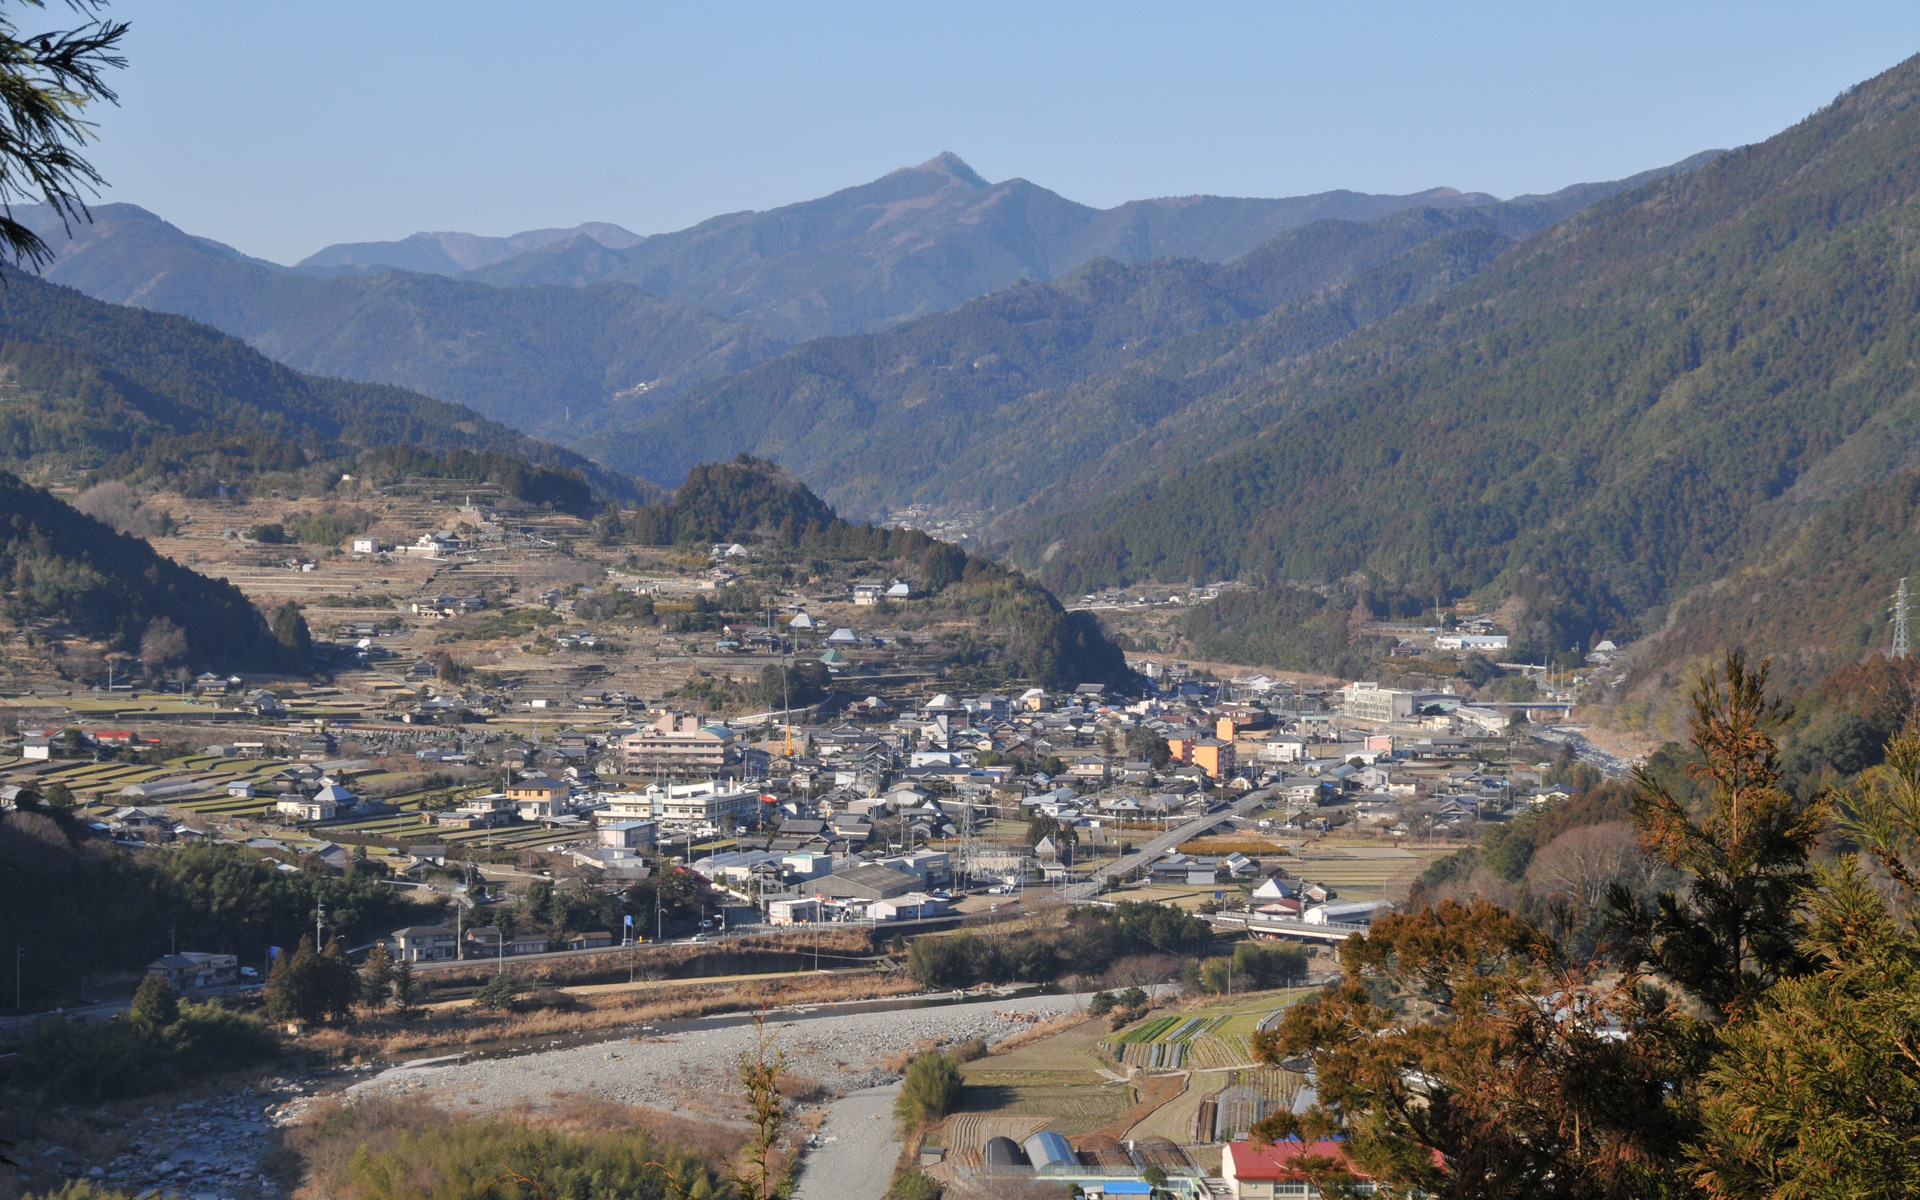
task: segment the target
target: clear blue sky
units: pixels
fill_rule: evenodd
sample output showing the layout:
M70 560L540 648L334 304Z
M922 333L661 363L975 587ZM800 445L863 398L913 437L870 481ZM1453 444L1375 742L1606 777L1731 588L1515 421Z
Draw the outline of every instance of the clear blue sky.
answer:
M426 228L492 233L605 219L644 234L680 228L714 214L811 198L951 149L991 180L1021 176L1090 205L1190 193L1281 196L1338 188L1397 193L1444 185L1509 195L1632 173L1707 148L1761 140L1920 49L1920 3L1481 3L1059 3L869 4L407 3L120 0L111 12L133 22L120 110L102 110L95 160L111 184L104 198L141 204L188 230L290 263L333 241L390 239ZM23 22L65 14L58 5Z

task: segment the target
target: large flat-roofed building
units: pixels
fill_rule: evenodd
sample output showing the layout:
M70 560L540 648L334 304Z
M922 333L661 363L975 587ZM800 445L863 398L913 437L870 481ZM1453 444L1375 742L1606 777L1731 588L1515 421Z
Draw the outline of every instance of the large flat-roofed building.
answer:
M1421 693L1383 688L1372 682L1354 682L1340 689L1343 714L1352 719L1383 724L1412 719Z
M844 867L832 874L803 885L814 895L841 899L882 900L905 894L918 888L921 882L917 877L892 868L872 863L862 863Z
M740 744L739 736L724 725L702 723L698 717L665 713L653 724L626 735L620 742L622 765L627 772L636 774L716 776L725 773L740 761Z
M659 815L666 821L718 823L724 816L745 819L756 817L761 795L755 790L730 786L716 782L648 788L648 793L653 794Z

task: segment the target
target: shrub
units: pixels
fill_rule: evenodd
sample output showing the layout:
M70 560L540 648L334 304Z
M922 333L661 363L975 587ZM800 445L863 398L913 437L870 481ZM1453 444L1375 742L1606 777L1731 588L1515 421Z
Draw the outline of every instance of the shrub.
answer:
M938 1200L942 1194L942 1186L918 1168L908 1170L895 1179L887 1195L887 1200Z
M260 1021L230 1011L215 1003L177 1005L172 1021L163 1021L164 1007L150 991L145 1009L101 1025L85 1025L58 1018L38 1022L22 1055L21 1079L58 1098L91 1102L135 1096L274 1057L280 1047L272 1034Z
M988 1046L983 1038L975 1037L953 1047L950 1054L956 1063L964 1064L984 1058L988 1053Z
M1145 1016L1149 1010L1146 1004L1137 1006L1119 1007L1113 1009L1110 1016L1109 1024L1110 1030L1117 1031Z
M930 1124L943 1118L959 1104L963 1085L956 1063L947 1054L938 1051L919 1056L908 1066L895 1106L895 1113L902 1123L910 1128Z
M672 1200L676 1197L716 1198L730 1194L716 1170L694 1152L639 1130L590 1130L562 1132L513 1119L464 1121L364 1102L331 1112L303 1131L310 1144L324 1141L331 1153L315 1156L315 1194L366 1200L428 1200L439 1197L564 1197L570 1200ZM536 1184L490 1183L510 1172Z
M519 990L518 984L514 977L503 974L497 974L478 990L475 997L476 1005L490 1010L503 1011L512 1009Z
M1096 1017L1106 1015L1115 1007L1115 998L1112 992L1105 991L1095 992L1089 1001L1088 1010L1089 1014Z

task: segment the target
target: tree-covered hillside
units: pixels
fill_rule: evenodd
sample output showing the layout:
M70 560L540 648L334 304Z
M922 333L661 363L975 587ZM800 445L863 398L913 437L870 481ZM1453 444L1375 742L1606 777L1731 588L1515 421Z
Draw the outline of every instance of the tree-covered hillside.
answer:
M410 388L540 436L570 441L608 421L640 417L687 386L743 370L781 350L784 343L753 328L685 305L662 301L628 284L606 283L584 288L503 288L398 270L318 276L247 258L228 247L183 232L136 206L103 205L69 233L44 208L21 211L58 253L43 277L106 301L190 317L245 340L270 358L302 372Z
M152 623L167 620L184 633L190 663L225 668L305 666L304 655L275 639L264 617L238 588L224 581L207 578L156 553L145 540L121 533L9 473L0 470L0 573L9 617L102 641L113 649L137 649Z
M1655 675L1728 645L1739 645L1776 660L1776 675L1787 685L1800 686L1869 651L1889 649L1891 600L1900 579L1907 578L1914 597L1912 616L1920 623L1920 540L1913 535L1920 524L1920 471L1910 469L1829 505L1759 548L1725 577L1675 603L1672 622L1653 637L1635 665L1642 675Z
M565 473L609 496L634 497L652 493L629 478L600 468L580 456L488 421L472 411L400 389L304 375L273 362L237 339L185 318L92 300L75 291L10 272L0 293L0 365L10 386L0 388L0 454L14 465L108 469L107 474L218 477L255 471L293 469L317 460L350 459L368 451L404 445L441 454L457 450L498 456Z
M697 389L634 427L608 430L579 444L597 459L671 487L693 464L743 451L776 458L842 506L869 513L911 502L1011 507L1059 479L1063 465L1097 456L1217 388L1221 370L1244 371L1309 352L1477 270L1507 244L1480 211L1421 209L1368 224L1325 220L1287 232L1228 265L1169 258L1130 267L1101 258L1053 284L1026 282L882 334L816 339L737 376Z
M1320 582L1364 579L1368 588L1511 601L1524 639L1552 648L1656 626L1664 605L1686 588L1713 578L1809 509L1897 470L1914 442L1920 262L1909 246L1920 223L1920 59L1857 88L1782 135L1609 200L1512 250L1473 280L1344 341L1264 386L1223 390L1203 419L1156 431L1132 463L1154 477L1028 533L1019 553L1065 591L1123 579L1215 577Z

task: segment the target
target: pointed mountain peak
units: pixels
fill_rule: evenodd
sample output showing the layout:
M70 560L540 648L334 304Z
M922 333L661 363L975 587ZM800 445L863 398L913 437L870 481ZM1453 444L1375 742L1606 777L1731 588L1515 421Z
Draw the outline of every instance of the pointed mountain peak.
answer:
M959 157L951 152L944 152L913 168L916 172L944 175L971 186L983 188L990 185Z

